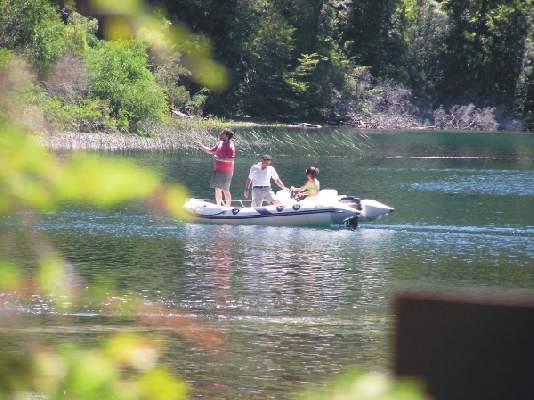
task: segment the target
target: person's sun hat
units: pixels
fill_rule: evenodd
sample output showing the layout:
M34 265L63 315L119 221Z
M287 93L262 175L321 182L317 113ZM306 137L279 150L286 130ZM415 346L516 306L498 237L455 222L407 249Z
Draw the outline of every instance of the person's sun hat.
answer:
M261 158L263 160L272 160L272 157L270 155L266 154L264 155L262 155Z

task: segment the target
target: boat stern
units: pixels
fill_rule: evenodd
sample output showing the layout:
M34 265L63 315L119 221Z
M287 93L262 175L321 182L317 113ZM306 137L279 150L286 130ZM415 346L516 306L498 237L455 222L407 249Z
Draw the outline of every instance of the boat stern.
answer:
M378 219L391 213L394 212L395 209L385 204L375 200L365 199L361 199L361 206L362 208L360 218L362 220L371 220Z

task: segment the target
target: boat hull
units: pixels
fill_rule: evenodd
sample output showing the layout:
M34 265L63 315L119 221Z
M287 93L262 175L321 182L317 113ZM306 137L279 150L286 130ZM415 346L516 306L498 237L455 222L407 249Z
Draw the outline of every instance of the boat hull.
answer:
M340 225L349 218L357 216L359 212L348 207L323 207L319 208L315 207L291 206L286 207L273 205L265 207L257 208L246 207L241 208L214 207L208 202L192 203L190 201L186 208L188 212L193 218L193 222L216 224L249 225L288 226L317 226Z
M358 221L370 221L392 213L394 209L375 200L361 200L353 196L339 196L335 190L322 190L319 196L298 201L287 197L280 196L284 191L278 192L279 204L256 208L250 207L220 207L209 201L197 199L191 199L187 201L184 207L194 222L216 224L245 225L294 226L319 226L342 225L348 222L351 227L357 226ZM241 204L245 201L239 201Z

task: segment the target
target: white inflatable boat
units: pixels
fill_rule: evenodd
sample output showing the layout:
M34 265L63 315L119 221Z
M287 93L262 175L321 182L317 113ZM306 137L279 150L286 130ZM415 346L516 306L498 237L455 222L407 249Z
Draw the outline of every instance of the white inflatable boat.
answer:
M327 189L320 191L318 196L300 201L293 199L289 191L279 191L276 195L278 204L268 205L256 208L243 206L247 201L238 200L239 207L221 207L207 200L189 199L184 206L187 212L193 217L195 222L218 224L262 225L283 226L294 225L298 226L309 225L321 226L340 225L344 224L350 227L356 227L359 221L370 221L392 213L394 209L375 200L357 198L353 196L339 195L336 190Z

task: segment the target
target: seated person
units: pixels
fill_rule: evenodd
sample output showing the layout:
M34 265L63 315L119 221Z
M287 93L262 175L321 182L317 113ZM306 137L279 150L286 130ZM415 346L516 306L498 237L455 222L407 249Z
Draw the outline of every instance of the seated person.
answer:
M293 192L297 192L297 201L307 197L313 197L319 194L320 187L320 183L317 177L319 173L319 167L311 166L306 169L307 180L302 187L296 188L291 188Z

